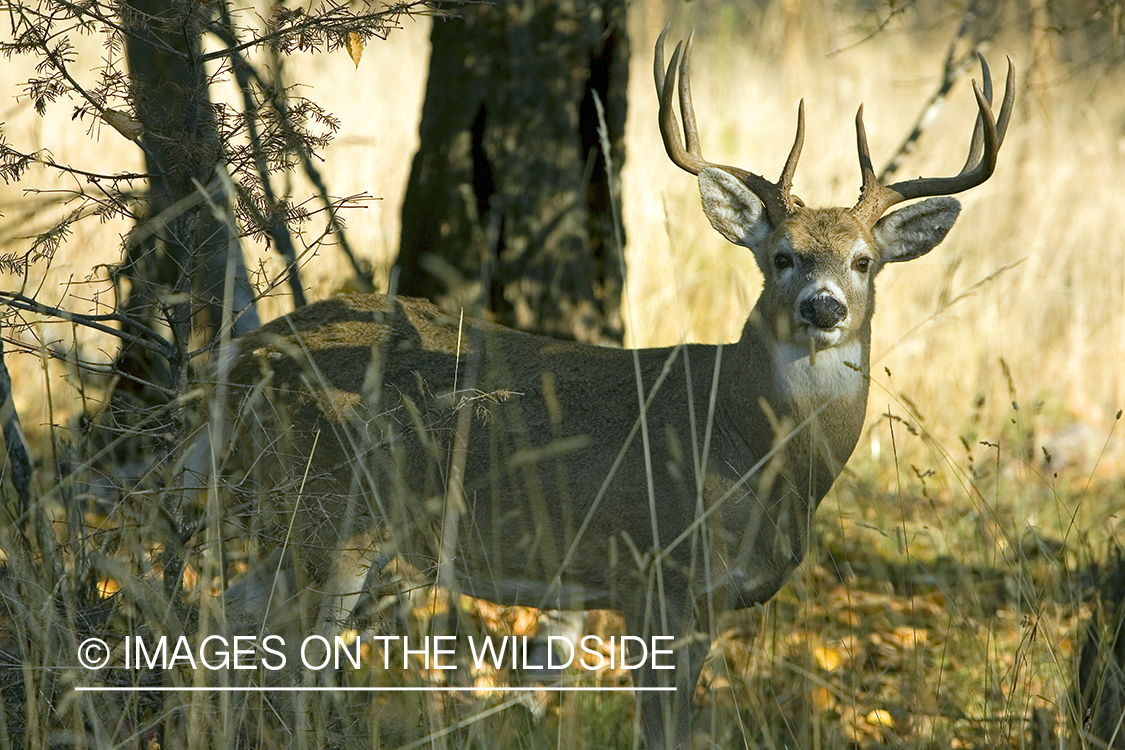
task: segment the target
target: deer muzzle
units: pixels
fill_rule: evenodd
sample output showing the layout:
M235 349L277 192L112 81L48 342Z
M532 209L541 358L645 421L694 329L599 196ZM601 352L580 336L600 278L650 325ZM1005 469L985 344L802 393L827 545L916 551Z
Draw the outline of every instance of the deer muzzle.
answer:
M822 292L808 298L801 302L799 308L802 318L811 325L822 330L830 330L840 324L847 316L847 307L830 293Z

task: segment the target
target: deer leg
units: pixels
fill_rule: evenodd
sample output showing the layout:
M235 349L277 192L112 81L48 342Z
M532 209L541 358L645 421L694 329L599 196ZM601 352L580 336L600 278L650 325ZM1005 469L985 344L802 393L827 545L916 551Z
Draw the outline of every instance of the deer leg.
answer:
M635 684L639 689L639 707L645 745L648 750L689 750L691 746L691 721L694 710L695 688L709 648L709 638L698 632L688 604L680 603L676 606L667 600L654 605L651 613L643 606L629 608L624 611L628 633L643 639L649 650L643 664L633 672ZM673 657L653 655L656 649L673 651ZM672 636L671 640L652 640L654 636ZM666 628L662 623L661 607L665 608ZM672 690L651 690L661 688Z
M369 575L377 573L386 567L387 562L380 553L372 534L363 534L352 538L347 545L337 551L331 565L331 572L326 583L318 613L318 633L330 638L344 628L351 618L364 591L370 588L368 581Z

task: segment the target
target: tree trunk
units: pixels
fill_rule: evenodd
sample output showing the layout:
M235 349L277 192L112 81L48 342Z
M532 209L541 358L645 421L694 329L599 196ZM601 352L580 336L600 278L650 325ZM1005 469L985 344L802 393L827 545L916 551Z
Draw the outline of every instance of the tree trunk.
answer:
M432 53L422 116L420 149L415 156L403 207L401 244L397 264L397 292L404 295L428 297L451 309L460 309L518 328L563 338L597 342L621 342L620 298L623 280L610 197L619 201L619 177L624 154L628 53L624 0L525 1L464 7L462 20L434 19ZM612 167L612 184L599 140L595 94L604 105Z
M130 0L128 8L144 17L151 36L131 33L124 36L135 115L141 126L140 143L144 151L146 171L151 175L147 215L137 223L121 273L130 284L121 309L146 325L170 323L176 344L187 347L193 313L205 309L211 334L217 333L224 314L224 295L228 279L235 285L233 312L249 304L252 294L240 253L228 263L232 233L199 191L213 182L224 155L209 94L207 73L201 58L201 36L209 7L181 0ZM122 369L146 380L173 388L185 375L186 361L165 364L152 362L150 354L125 348L118 362ZM258 327L256 313L251 309L235 324L235 333ZM229 199L222 191L211 191L211 199L230 214Z
M206 27L208 5L182 0L129 0L120 13L127 22L132 12L144 18L144 34L125 34L132 105L141 129L139 138L150 179L147 211L134 228L120 275L130 283L120 307L138 327L134 334L145 335L139 326L169 327L175 352L164 362L142 347L125 345L117 361L118 371L141 379L119 378L109 408L119 423L130 424L129 412L137 410L144 420L150 406L167 402L168 410L156 423L148 422L147 432L161 437L164 460L173 465L184 447L187 423L184 403L177 396L185 393L190 379L189 356L195 312L206 310L212 336L223 322L227 283L237 286L230 306L236 310L250 290L240 253L232 238L229 200L223 188L211 188L225 155L209 93L209 81L202 59L201 31ZM163 497L163 518L170 527L164 534L163 568L165 589L173 606L178 605L183 566L182 544L192 532L184 517L185 502L177 473ZM253 313L241 320L241 328L258 326Z

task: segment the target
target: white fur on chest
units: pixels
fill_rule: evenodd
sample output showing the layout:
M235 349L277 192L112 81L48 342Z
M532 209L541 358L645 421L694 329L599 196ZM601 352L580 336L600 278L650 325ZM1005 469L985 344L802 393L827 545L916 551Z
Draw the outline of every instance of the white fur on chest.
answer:
M841 399L851 400L861 393L866 377L860 342L853 343L820 351L811 357L808 348L790 344L782 344L775 349L774 365L777 382L785 394L800 403L814 404Z

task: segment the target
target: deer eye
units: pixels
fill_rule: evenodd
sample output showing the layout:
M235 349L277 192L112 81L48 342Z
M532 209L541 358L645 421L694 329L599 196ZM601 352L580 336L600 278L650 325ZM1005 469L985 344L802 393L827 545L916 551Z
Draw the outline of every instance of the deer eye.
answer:
M774 256L774 265L776 269L781 270L791 267L793 264L792 260L788 255L781 253Z
M859 257L853 263L853 268L860 273L866 274L869 271L871 263L871 259L866 257Z

